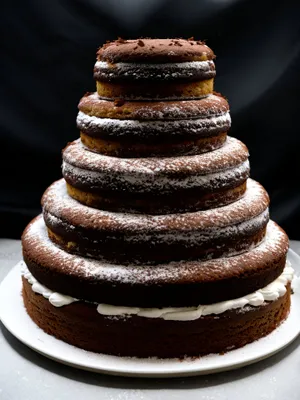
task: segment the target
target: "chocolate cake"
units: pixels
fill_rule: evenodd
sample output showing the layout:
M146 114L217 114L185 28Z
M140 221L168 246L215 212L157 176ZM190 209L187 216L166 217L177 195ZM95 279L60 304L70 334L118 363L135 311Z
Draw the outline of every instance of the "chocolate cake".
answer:
M214 150L222 146L226 139L226 134L231 124L228 102L218 94L211 94L201 100L144 102L140 101L131 102L127 101L120 101L116 103L100 99L97 94L88 94L82 98L79 104L79 111L77 119L77 125L81 133L81 139L84 145L91 150L102 154L119 157L181 156L198 154Z
M80 100L77 121L80 137L63 150L63 178L49 186L42 198L43 214L29 224L22 237L24 264L22 275L24 304L32 320L46 332L68 343L91 351L122 356L147 357L168 357L199 356L211 353L222 353L254 341L270 333L288 317L293 269L287 260L288 238L284 231L269 218L269 196L261 185L249 178L248 150L243 143L227 135L231 123L228 102L219 94L212 91L215 74L214 53L203 42L183 39L146 39L128 40L118 39L99 48L94 71L98 92L86 95Z

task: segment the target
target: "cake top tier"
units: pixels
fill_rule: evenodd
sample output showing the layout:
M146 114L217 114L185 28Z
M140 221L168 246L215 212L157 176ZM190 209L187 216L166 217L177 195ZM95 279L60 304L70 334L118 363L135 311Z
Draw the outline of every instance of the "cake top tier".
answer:
M164 63L177 62L200 61L211 60L215 58L213 51L203 42L201 41L190 39L149 39L151 38L142 39L126 40L119 38L119 39L105 44L105 45L98 50L97 55L98 61L105 61L111 63L127 62L130 63Z

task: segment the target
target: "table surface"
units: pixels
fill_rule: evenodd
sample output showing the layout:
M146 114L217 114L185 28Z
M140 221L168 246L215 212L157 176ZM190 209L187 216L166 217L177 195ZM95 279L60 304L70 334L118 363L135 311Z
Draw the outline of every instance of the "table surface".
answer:
M77 399L81 398L85 400L95 399L108 400L160 400L164 399L207 400L251 400L255 399L266 400L300 400L300 382L299 378L300 364L300 336L290 345L279 353L261 362L233 371L225 372L212 375L187 378L165 379L147 379L112 377L75 369L55 362L48 359L28 348L12 336L0 322L0 400L54 400ZM21 258L21 243L16 240L0 239L0 283L8 272ZM300 241L291 241L291 248L300 254Z

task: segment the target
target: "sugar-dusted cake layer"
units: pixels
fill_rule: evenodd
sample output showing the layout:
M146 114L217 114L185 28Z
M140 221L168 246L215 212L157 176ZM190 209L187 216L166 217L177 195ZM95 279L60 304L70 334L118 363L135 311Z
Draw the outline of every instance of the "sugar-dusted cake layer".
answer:
M213 79L215 75L214 54L205 44L198 41L190 41L182 39L138 39L140 40L117 41L109 43L100 49L97 54L98 58L94 68L94 77L97 82L97 91L100 97L108 99L122 98L131 99L155 99L198 98L213 92Z
M177 156L198 154L216 149L222 146L226 139L226 132L230 129L231 122L228 103L222 96L210 95L200 100L175 102L171 105L167 102L158 102L139 103L114 103L102 100L95 94L90 94L82 98L79 104L79 112L77 118L77 126L80 130L83 143L92 150L103 154L121 157ZM128 114L128 119L124 118L123 112ZM179 119L175 111L178 107L179 113ZM167 113L166 119L161 118ZM120 107L123 111L118 110Z
M72 190L68 192L78 200L85 204L98 208L120 211L139 212L154 214L164 214L176 212L185 212L220 206L236 200L244 193L246 180L249 174L248 150L239 140L228 137L223 147L212 152L192 156L156 158L121 158L105 156L87 151L78 139L67 146L63 153L63 175Z
M46 228L41 215L28 226L23 236L23 247L24 259L30 272L43 285L56 292L63 293L74 298L99 303L138 307L186 307L210 304L237 298L250 294L268 285L282 274L286 261L286 256L288 248L288 239L285 233L273 222L269 223L265 240L257 247L245 253L227 258L221 258L204 261L183 261L153 266L111 264L70 254L58 248L48 237Z
M133 102L117 100L113 102L100 99L96 93L87 93L80 101L78 107L80 112L86 115L102 118L124 120L158 121L162 122L167 121L184 120L194 122L190 120L207 119L226 114L229 110L229 106L226 100L220 94L212 94L198 100L164 101L157 101L153 102L145 101L137 101ZM142 130L134 134L143 136L143 140L147 140L149 135L173 135L172 131L166 127L166 130L147 131L145 135ZM122 125L122 130L118 130L115 134L108 126L109 135L126 135L128 131L123 129ZM199 132L192 131L191 135ZM174 133L180 135L180 131ZM133 134L130 131L129 135Z
M236 139L228 137L223 147L215 151L199 155L181 157L121 159L116 157L110 157L89 152L84 148L79 140L73 142L66 147L63 152L63 173L66 179L75 186L92 191L103 190L127 191L145 193L169 193L181 189L217 190L227 186L234 187L240 182L239 178L249 172L248 153L246 146Z
M225 255L234 254L244 251L258 244L264 237L266 225L269 219L268 208L269 198L263 187L250 179L244 196L239 200L229 205L213 209L191 213L152 216L152 215L118 213L94 209L83 205L70 197L67 193L64 180L60 180L49 187L42 198L44 218L52 240L67 251L120 263L131 263L154 264L167 261L216 258Z

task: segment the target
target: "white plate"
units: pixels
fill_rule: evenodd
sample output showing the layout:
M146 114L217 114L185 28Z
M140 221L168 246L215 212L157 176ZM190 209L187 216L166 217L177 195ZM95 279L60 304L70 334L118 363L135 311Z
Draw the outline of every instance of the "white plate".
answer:
M240 349L230 351L224 355L214 354L193 360L189 358L184 360L170 359L163 360L153 358L149 359L125 358L88 352L65 343L47 334L35 325L25 311L21 295L21 280L20 275L22 261L13 268L0 285L0 318L5 327L17 338L27 346L49 358L70 366L96 372L114 375L144 377L178 377L209 374L241 367L269 357L285 347L295 339L300 332L300 291L297 287L292 298L292 305L289 317L283 324L268 336L246 346ZM300 276L300 257L290 249L288 256L296 273Z

